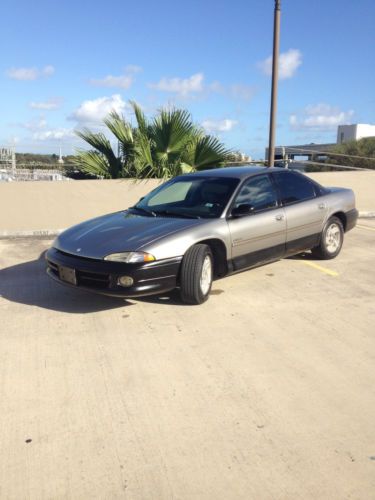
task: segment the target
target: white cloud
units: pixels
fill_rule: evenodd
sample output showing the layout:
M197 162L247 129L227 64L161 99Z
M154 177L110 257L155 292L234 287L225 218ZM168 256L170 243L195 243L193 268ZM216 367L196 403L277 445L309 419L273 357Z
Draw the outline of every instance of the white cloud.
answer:
M253 98L256 91L256 89L254 86L238 83L228 85L224 85L217 81L215 81L205 86L205 90L211 92L225 95L232 98L237 99L248 101Z
M294 129L305 129L326 130L335 129L338 125L347 124L352 120L354 114L354 110L344 111L340 110L340 108L331 106L327 104L321 103L316 105L310 105L306 107L300 116L293 114L289 116L289 124Z
M219 81L215 81L206 86L207 89L212 92L223 94L226 90L225 86L223 86Z
M45 101L39 101L37 102L33 101L29 103L29 106L34 109L49 110L55 109L59 108L62 102L62 98L55 98Z
M33 134L33 139L38 141L55 140L60 140L68 138L74 138L76 137L73 129L63 128L58 128L54 129L48 130L41 132L37 132Z
M121 114L124 110L127 104L123 100L120 94L115 94L111 96L107 96L91 100L83 101L79 107L68 117L71 120L75 120L84 124L95 124L101 121L113 110Z
M176 77L170 78L162 77L158 83L150 83L149 87L157 90L174 94L178 97L186 98L199 95L202 97L206 97L210 94L214 93L221 94L235 99L250 100L254 95L256 89L252 86L239 83L227 85L224 85L218 81L214 81L210 83L205 83L205 78L203 73L196 73L189 77L185 78Z
M39 130L44 128L47 126L47 122L43 117L36 121L34 121L28 122L21 125L24 128L28 130L33 131Z
M46 65L41 71L41 74L44 76L51 76L55 71L55 70L54 66L50 65Z
M141 66L131 65L126 66L124 74L118 76L108 75L101 79L92 79L88 82L92 85L102 87L117 88L128 89L133 84L134 80L134 75L142 70Z
M125 72L129 74L134 74L138 73L142 71L142 67L141 67L137 65L127 65L125 68Z
M19 80L33 80L37 79L38 75L38 70L35 68L11 68L6 71L6 74L9 78Z
M20 143L21 142L21 138L19 136L11 135L13 136L9 136L3 140L3 145L6 147L11 147L16 145Z
M90 82L91 85L102 87L113 87L118 88L127 89L133 84L133 79L131 75L115 76L109 75L102 79L91 79Z
M247 85L241 84L232 84L230 87L230 93L232 97L237 98L248 101L249 100L254 96L256 90L255 87Z
M206 120L201 123L202 127L208 132L227 132L234 128L233 127L237 125L238 122L235 120L228 119L225 119L221 120Z
M11 68L6 70L6 74L9 78L17 80L29 81L38 79L38 78L51 76L54 73L55 69L52 65L48 65L40 69L35 67L29 68Z
M297 68L302 64L302 54L300 50L296 49L289 49L288 51L280 54L279 57L279 79L287 79L293 77L296 72ZM258 64L258 67L267 75L272 75L272 56L269 56L268 58Z
M167 92L174 93L180 96L185 97L190 94L199 93L204 90L204 77L203 73L198 73L186 78L181 78L177 77L171 78L163 78L157 83L153 83L149 84L150 88L153 88L157 90Z

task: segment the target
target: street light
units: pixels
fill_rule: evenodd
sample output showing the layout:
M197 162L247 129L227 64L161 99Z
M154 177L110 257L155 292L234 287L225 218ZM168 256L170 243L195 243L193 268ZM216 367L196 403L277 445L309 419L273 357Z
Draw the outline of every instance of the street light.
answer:
M277 110L277 96L278 74L279 43L280 27L280 0L275 0L274 17L273 47L272 70L272 82L271 99L270 120L269 137L268 160L268 167L272 167L274 163L275 147L276 112Z

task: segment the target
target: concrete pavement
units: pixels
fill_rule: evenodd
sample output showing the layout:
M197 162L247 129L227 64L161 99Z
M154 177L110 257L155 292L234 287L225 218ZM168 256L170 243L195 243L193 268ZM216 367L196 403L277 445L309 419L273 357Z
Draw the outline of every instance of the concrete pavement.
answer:
M215 282L209 302L197 307L181 305L175 293L164 297L125 301L91 295L65 288L49 280L44 273L43 253L51 241L34 240L0 241L0 385L1 389L0 498L9 499L204 499L249 500L288 499L373 499L375 487L374 265L375 223L362 220L360 226L347 234L341 255L333 261L320 262L305 258L288 259Z

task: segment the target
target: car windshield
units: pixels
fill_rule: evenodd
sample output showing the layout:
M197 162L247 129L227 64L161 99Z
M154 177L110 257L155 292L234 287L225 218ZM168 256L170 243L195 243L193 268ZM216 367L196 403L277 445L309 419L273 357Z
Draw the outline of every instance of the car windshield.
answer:
M220 217L239 182L239 179L232 178L193 176L188 175L175 178L159 187L140 200L133 208L146 216L163 216L195 218L215 218Z

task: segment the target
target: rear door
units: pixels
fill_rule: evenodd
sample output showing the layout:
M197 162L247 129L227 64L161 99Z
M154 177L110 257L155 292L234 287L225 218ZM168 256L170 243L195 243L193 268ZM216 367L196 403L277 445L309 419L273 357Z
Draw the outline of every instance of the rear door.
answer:
M286 248L287 254L291 254L300 251L309 249L319 244L320 234L322 230L327 211L327 207L323 197L320 197L319 186L314 183L307 177L297 172L293 172L285 170L272 174L275 180L279 190L281 203L285 210L287 225Z
M242 185L235 199L231 210L242 205L251 205L251 213L238 217L229 216L228 221L231 236L232 258L234 270L250 267L265 262L281 258L285 253L286 229L285 209L279 206L277 189L269 174L262 174L250 178Z

